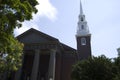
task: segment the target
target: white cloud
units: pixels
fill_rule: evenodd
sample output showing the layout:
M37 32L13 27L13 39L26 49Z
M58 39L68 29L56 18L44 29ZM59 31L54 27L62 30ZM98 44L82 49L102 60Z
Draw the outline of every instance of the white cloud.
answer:
M38 9L38 13L34 15L33 16L33 20L29 21L25 21L22 26L22 27L18 29L19 28L15 29L14 34L15 32L15 36L16 36L24 32L30 28L32 28L32 27L36 29L39 29L38 25L39 26L38 24L37 26L37 19L38 21L40 17L46 17L52 21L55 21L57 18L57 10L50 2L50 0L38 0L39 3L40 4L35 7Z
M38 10L38 13L36 13L40 16L44 16L47 17L51 20L55 20L56 19L57 11L55 7L50 3L50 0L38 0L39 4L40 5L36 6Z
M39 30L38 24L37 26L36 24L33 19L32 21L31 21L26 21L23 23L21 28L16 28L14 31L15 36L17 36L22 33L26 31L31 28L33 28Z

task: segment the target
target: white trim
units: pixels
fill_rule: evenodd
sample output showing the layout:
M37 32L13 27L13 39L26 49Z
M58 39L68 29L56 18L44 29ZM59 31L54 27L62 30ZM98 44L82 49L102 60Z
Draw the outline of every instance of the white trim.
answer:
M81 38L81 45L86 45L86 38L82 37L84 38Z

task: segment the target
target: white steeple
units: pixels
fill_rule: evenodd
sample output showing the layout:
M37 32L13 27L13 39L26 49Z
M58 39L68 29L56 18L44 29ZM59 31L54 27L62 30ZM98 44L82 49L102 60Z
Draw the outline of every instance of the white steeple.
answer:
M83 14L83 12L81 0L80 1L80 14Z
M77 36L85 36L90 35L88 26L87 25L87 21L85 20L85 16L83 12L81 0L80 1L80 11L78 24L76 37Z

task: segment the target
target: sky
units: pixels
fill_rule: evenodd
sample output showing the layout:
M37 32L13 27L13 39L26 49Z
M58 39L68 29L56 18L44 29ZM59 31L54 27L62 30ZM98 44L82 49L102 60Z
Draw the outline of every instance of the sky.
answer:
M40 31L52 36L56 38L61 42L76 49L76 39L75 35L76 35L78 19L78 16L80 12L80 0L38 0L39 4L39 5L36 6L38 10L38 12L37 14L33 14L33 19L30 21L26 21L23 23L23 27L18 29L15 29L14 34L15 32L15 36L17 36L29 29L32 28L34 28ZM120 5L120 0L81 0L83 8L83 11L87 20L90 32L92 34L91 39L92 54L93 56L97 56L104 55L110 58L118 57L117 56L117 48L119 48L120 46Z

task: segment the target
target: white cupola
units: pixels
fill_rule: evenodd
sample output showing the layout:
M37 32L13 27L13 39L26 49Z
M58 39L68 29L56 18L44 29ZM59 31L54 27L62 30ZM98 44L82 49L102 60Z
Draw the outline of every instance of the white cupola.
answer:
M78 24L77 28L77 32L76 36L85 36L90 35L88 26L87 25L87 21L85 20L85 16L83 12L81 0L80 1L80 11Z

